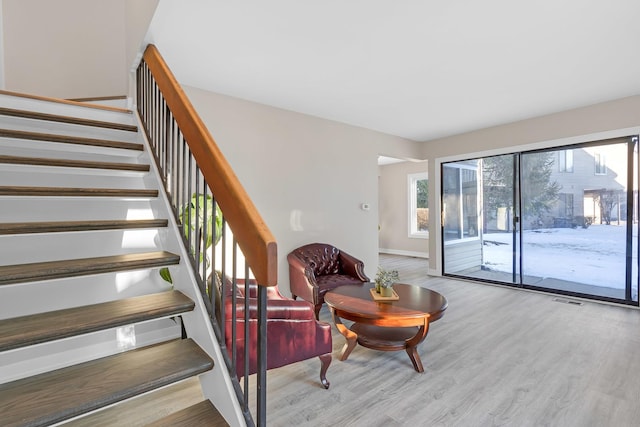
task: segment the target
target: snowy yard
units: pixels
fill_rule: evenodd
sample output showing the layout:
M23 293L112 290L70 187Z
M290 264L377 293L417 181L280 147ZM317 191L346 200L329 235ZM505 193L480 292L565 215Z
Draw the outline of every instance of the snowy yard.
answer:
M566 280L581 283L618 289L625 289L626 225L593 225L586 229L554 228L550 229L528 230L523 233L523 271L525 275ZM490 270L508 272L512 272L512 233L484 233L484 266ZM634 229L634 239L638 237ZM634 252L634 264L637 256Z

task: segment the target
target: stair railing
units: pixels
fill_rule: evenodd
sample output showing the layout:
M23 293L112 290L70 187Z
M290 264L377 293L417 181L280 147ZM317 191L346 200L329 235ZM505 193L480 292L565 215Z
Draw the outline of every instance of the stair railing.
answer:
M277 246L274 238L210 134L155 46L149 44L136 71L136 87L137 107L159 170L186 248L191 255L190 261L236 392L248 425L254 424L249 404L250 399L248 375L244 375L242 387L236 375L236 335L244 337L244 372L249 372L249 353L257 344L257 368L255 389L255 417L257 426L266 426L266 287L277 284ZM249 298L245 298L243 331L237 331L236 298L238 283L244 284L248 279L258 284L257 300L258 332L257 343L248 343L250 320ZM231 319L231 349L226 348L225 317ZM226 295L231 295L233 313L224 313ZM232 292L221 292L217 283L227 283L233 286ZM165 272L164 279L171 280L170 275Z

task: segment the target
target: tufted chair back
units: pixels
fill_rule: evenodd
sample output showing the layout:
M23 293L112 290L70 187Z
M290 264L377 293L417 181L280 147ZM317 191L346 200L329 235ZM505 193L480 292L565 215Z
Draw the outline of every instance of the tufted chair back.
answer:
M290 287L294 300L298 297L313 304L317 319L319 316L319 312L324 302L324 294L334 288L345 285L361 285L365 282L369 282L369 278L364 273L364 265L361 261L332 245L324 243L311 243L295 249L287 256L290 270Z
M300 259L312 269L315 276L321 276L331 274L337 274L341 271L340 264L340 250L333 246L325 244L319 244L315 243L299 248L293 251Z

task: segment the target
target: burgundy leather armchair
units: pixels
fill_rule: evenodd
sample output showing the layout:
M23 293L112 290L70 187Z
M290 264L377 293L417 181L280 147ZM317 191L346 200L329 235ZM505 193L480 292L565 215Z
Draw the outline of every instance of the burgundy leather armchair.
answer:
M365 275L363 262L331 245L322 243L313 243L298 248L288 254L288 259L290 275L290 288L294 300L298 297L313 304L316 319L318 319L320 310L324 302L324 295L329 291L340 286L349 285L360 285L365 282L369 282L369 278Z
M312 306L304 301L295 301L280 294L278 287L267 287L267 369L276 368L318 356L321 362L320 378L323 386L328 389L329 383L326 378L326 373L332 359L332 340L330 324L316 320ZM247 289L243 282L237 285L236 304L236 373L239 379L257 372L257 286L254 281ZM231 282L227 279L224 286L225 300L225 339L229 357L233 358L231 347L232 339L232 329L233 303ZM249 337L249 371L244 373L244 319L245 303L244 298L248 295L249 300L250 320Z

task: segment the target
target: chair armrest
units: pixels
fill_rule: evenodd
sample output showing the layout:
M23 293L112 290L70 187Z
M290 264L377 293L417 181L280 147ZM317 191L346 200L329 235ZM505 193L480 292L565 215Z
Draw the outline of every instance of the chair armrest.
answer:
M307 265L299 258L295 254L291 253L287 257L289 265L290 281L290 289L293 294L307 301L316 301L317 295L317 284L315 274L312 268Z
M250 298L257 298L259 285L257 283L254 279L250 279L247 287L244 279L238 279L238 288L242 294L242 295L247 296ZM267 300L277 299L288 299L279 292L278 286L265 286L266 290Z
M280 299L272 299L267 301L267 319L276 320L288 320L299 321L301 320L316 321L313 306L309 303L302 300ZM243 321L245 310L245 301L243 297L236 300L236 317L240 323ZM257 319L257 301L251 298L249 301L249 311L250 319ZM226 314L229 323L232 311L231 301L227 301Z
M371 280L364 274L364 265L362 261L358 259L343 251L340 251L339 255L342 269L344 273L349 275L355 277L364 282L368 282Z

